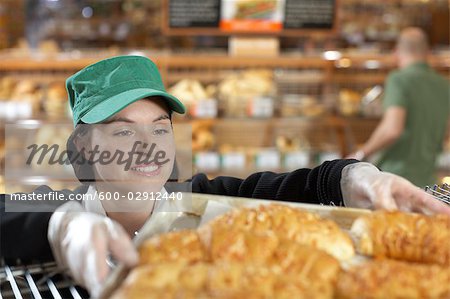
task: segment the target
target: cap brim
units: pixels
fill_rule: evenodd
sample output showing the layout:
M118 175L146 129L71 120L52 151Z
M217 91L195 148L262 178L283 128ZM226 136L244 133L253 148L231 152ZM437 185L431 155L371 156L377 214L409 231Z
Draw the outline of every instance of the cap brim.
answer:
M169 109L178 113L183 114L186 112L185 106L175 97L165 92L147 88L139 88L137 89L129 90L125 92L118 94L100 103L94 107L85 115L80 119L85 123L91 124L102 122L134 102L147 97L157 96L161 97L165 101L169 108Z

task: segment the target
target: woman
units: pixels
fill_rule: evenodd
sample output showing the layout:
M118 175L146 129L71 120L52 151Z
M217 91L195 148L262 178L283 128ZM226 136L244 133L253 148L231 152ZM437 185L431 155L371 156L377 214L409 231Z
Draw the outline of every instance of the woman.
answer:
M129 196L144 192L158 196L167 196L167 182L174 170L175 152L171 122L171 113L184 113L185 109L180 101L166 92L156 67L149 59L138 56L122 56L104 60L85 68L68 79L66 85L73 114L75 130L68 142L71 161L77 177L84 185L73 192L77 194L92 195L96 200L63 203L54 213L2 213L2 257L17 258L43 256L50 246L53 258L63 267L68 267L76 281L88 288L93 296L98 294L102 282L108 274L107 258L110 253L118 261L130 265L137 263L137 255L130 240L147 220L157 213L165 210L176 211L179 207L170 205L170 201L128 201ZM336 160L327 162L313 169L300 169L290 173L278 174L268 172L256 173L244 180L230 177L219 177L210 181L204 174L195 175L189 183L192 192L324 204L334 204L354 207L396 209L432 213L450 213L450 208L437 201L402 178L381 172L372 165L354 160ZM118 153L127 153L130 158L126 162L111 158ZM100 200L100 194L113 193L119 200ZM43 193L51 191L44 186L35 191ZM70 197L71 192L65 191L65 196Z

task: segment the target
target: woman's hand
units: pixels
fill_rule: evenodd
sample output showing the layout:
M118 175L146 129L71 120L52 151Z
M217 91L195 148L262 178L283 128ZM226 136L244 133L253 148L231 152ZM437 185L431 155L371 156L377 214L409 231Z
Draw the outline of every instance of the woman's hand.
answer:
M93 298L97 298L101 290L101 284L105 279L110 271L106 261L110 253L111 253L115 260L131 267L136 264L138 260L138 256L129 237L120 225L107 217L84 211L80 204L74 202L70 202L63 205L56 210L50 219L48 233L48 237L55 259L60 267L69 269L72 276L77 283L87 288Z
M447 205L435 199L431 196L405 179L396 175L379 171L376 167L368 163L361 162L349 165L344 168L342 172L341 183L341 189L345 206L351 207L364 208L394 210L399 210L407 212L418 212L428 214L442 213L450 215L450 206Z

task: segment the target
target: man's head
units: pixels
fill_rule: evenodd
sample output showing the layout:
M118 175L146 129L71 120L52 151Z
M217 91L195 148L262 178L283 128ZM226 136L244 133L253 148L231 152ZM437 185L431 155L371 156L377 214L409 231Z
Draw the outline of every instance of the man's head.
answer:
M412 63L426 61L428 53L428 45L427 38L425 33L422 29L415 27L410 27L403 30L400 35L397 41L396 50L396 54L400 67L405 67Z

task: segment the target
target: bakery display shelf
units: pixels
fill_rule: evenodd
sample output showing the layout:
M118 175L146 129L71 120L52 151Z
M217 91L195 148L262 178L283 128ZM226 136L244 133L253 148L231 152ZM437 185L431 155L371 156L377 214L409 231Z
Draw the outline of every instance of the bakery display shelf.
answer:
M335 74L333 77L333 82L337 84L344 84L361 85L363 84L372 86L376 84L383 84L386 78L387 74L367 74L361 73L363 74Z
M34 55L36 56L25 55L16 57L7 53L0 53L0 58L3 62L0 66L0 71L53 70L78 70L101 59L116 55L125 54L142 54L151 58L159 67L176 68L192 67L203 68L208 67L213 68L240 67L244 68L255 67L290 68L313 67L320 68L328 66L332 67L332 62L324 60L320 56L308 57L300 55L294 56L262 57L233 57L225 54L217 55L203 54L199 60L199 55L194 53L190 55L186 54L170 54L158 52L140 51L130 51L122 52L116 52L112 53L100 51L95 55L91 53L85 54L78 52L74 54L69 53L65 54L47 55Z
M274 57L243 57L237 56L235 57L226 55L222 56L211 56L207 55L203 56L199 59L198 55L176 55L172 56L161 57L161 64L169 68L183 68L187 67L200 68L252 68L258 67L269 68L281 68L285 69L306 68L324 68L333 66L332 62L325 60L319 56L309 57L301 55L295 56L284 56L282 55Z
M237 70L222 70L218 69L196 70L190 69L186 70L170 70L170 75L166 79L166 83L170 85L187 78L197 80L203 83L209 84L219 82L224 79L233 74ZM278 83L303 84L323 84L327 78L326 73L321 70L317 71L314 73L306 71L299 71L294 73L290 73L284 70L276 69L275 80Z
M180 115L174 116L173 121L177 123L181 123L200 122L205 121L214 123L227 122L258 122L265 121L263 122L280 121L291 121L328 120L336 122L349 121L349 122L358 121L368 122L375 121L379 121L380 117L356 115L349 116L345 116L337 114L324 114L326 115L314 116L301 115L295 116L283 116L261 117L231 116L221 116L213 118L205 118L186 115ZM30 118L24 119L20 118L8 119L0 119L0 126L4 126L8 124L54 124L72 124L72 119L67 116L62 116L59 118L49 118L46 114L42 113L43 114L37 114Z
M78 70L101 59L116 55L127 54L139 54L149 56L159 67L172 69L192 67L201 69L206 68L241 68L258 67L287 69L304 68L314 68L327 69L342 68L373 69L374 65L381 69L389 69L395 67L394 57L390 54L347 54L343 51L341 58L337 60L326 60L320 55L311 56L298 54L282 55L271 57L250 57L230 56L225 53L213 54L204 53L180 54L159 51L135 50L110 51L100 50L99 51L56 53L51 55L37 54L14 54L10 51L0 51L0 71L25 71L40 70L45 71ZM429 59L431 65L440 68L450 68L450 53L432 54ZM344 67L338 63L344 59Z

